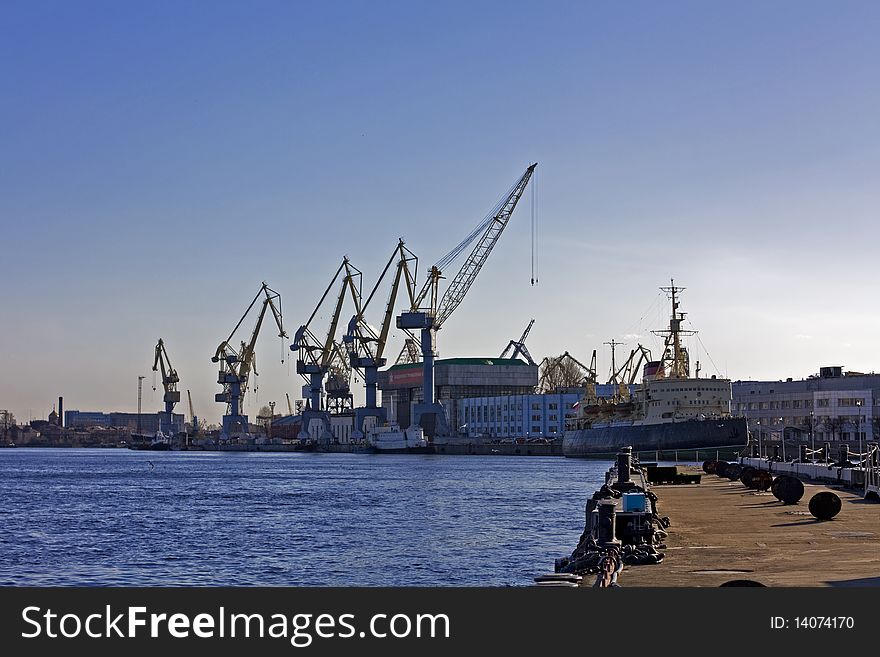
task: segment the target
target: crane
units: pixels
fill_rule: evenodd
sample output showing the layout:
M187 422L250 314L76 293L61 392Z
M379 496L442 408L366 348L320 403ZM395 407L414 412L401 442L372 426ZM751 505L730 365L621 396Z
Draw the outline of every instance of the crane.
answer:
M152 368L153 372L161 371L161 375L164 392L163 399L165 406L163 411L159 413L159 432L164 436L170 437L176 434L173 419L173 412L175 404L180 402L180 393L177 388L179 381L178 374L172 366L165 347L163 339L159 338L155 348L155 356Z
M187 392L188 402L191 419L192 429L192 434L194 438L199 436L200 430L199 422L198 418L195 413L193 407L190 390L188 388Z
M251 372L257 375L255 364L255 346L267 309L271 309L281 339L286 338L287 334L283 327L281 309L281 296L263 282L259 290L227 339L221 342L211 360L220 363L218 381L223 387L223 392L215 394L215 402L227 403L227 412L223 417L221 437L228 439L238 435L247 433L249 418L241 413L244 397L247 390ZM261 296L263 297L258 317L249 342L241 341L239 351L235 350L231 344L233 337Z
M525 341L533 325L535 320L531 320L518 341L511 340L501 354L499 358L503 359L508 357L515 359L522 354L528 364L534 366L536 365L525 344Z
M405 338L403 347L395 361L395 365L404 364L414 364L420 362L421 359L421 355L419 350L418 339L409 332L405 331L408 337Z
M545 357L539 366L539 381L537 389L540 393L552 392L560 388L571 387L575 385L595 384L597 380L596 367L597 358L595 349L592 353L591 364L589 368L567 351L557 357ZM566 366L567 361L571 364ZM569 368L567 373L565 367Z
M365 406L355 410L355 438L363 438L364 422L367 417L375 417L378 424L386 422L385 410L377 405L377 391L378 369L387 363L384 353L399 290L402 280L406 289L409 306L414 302L418 259L405 245L404 239L400 239L359 313L354 315L349 322L346 333L343 339L347 349L351 367L362 370L366 389ZM390 293L386 304L382 322L378 331L365 321L364 315L382 282L396 261L395 273Z
M505 228L536 167L537 163L530 165L509 191L495 207L490 215L467 236L450 252L431 268L424 286L414 299L408 312L401 313L397 318L397 328L419 332L423 366L423 402L414 407L413 425L421 426L429 438L448 435L448 427L443 406L434 401L434 365L436 333L455 310L460 305ZM472 244L476 240L469 255L449 284L443 296L439 297L438 289L443 270Z
M290 416L294 415L293 409L291 403L289 393L285 393L287 402L287 404Z
M348 359L336 340L336 333L341 312L347 293L352 299L357 314L360 314L361 285L362 273L351 264L348 258L344 257L340 265L306 323L297 329L290 350L298 353L296 370L308 384L303 387L303 395L306 401L302 414L302 429L299 436L300 440L310 440L309 429L313 420L318 420L323 425L320 441L327 444L332 438L329 414L322 406L323 378L333 369L332 394L337 400L350 395L348 380L344 370ZM318 312L341 275L341 284L325 339L321 340L316 337L310 327Z

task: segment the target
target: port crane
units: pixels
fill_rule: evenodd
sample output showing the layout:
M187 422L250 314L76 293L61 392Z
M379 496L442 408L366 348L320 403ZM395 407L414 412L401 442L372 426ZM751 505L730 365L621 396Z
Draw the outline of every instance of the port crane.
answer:
M310 440L309 429L313 420L318 420L323 426L319 441L326 444L333 438L328 410L322 407L323 379L329 372L333 375L328 381L328 392L332 400L339 400L351 398L349 383L350 369L347 356L336 340L336 336L340 315L347 295L351 297L357 314L361 314L361 272L351 264L348 258L344 258L306 323L296 330L290 350L298 353L296 370L308 384L303 387L303 396L306 401L302 414L300 440ZM310 328L313 321L338 280L341 282L326 337L321 341Z
M409 311L400 314L397 318L397 327L409 331L418 331L423 365L423 402L414 406L413 425L421 426L430 440L438 436L447 436L449 431L444 408L434 400L434 363L436 334L463 300L507 225L536 168L537 163L530 165L484 221L480 224L451 251L432 267L425 283L418 295L414 298ZM450 282L444 294L440 298L438 290L443 270L477 240L465 261Z
M188 402L191 419L192 431L192 435L194 438L199 436L200 430L199 420L194 411L190 390L188 388L187 392Z
M285 393L289 414L290 416L294 415L293 409L290 398L289 393Z
M399 239L398 243L366 300L361 307L359 313L354 315L349 322L343 341L346 346L351 367L362 370L366 389L365 406L355 410L355 432L353 436L358 439L363 437L365 428L364 423L367 417L373 417L378 425L386 421L385 409L377 404L377 391L378 369L387 363L384 353L396 304L398 293L403 282L407 295L408 305L412 305L415 295L418 259L405 245L403 240ZM386 303L382 322L378 331L365 321L365 314L382 283L392 266L396 267L389 296Z
M535 321L533 318L531 320L518 341L511 340L500 356L501 359L508 358L516 359L521 355L530 366L537 366L524 343Z
M152 368L153 372L161 371L162 384L164 391L163 399L164 403L164 411L159 412L159 434L170 437L175 435L173 416L174 407L180 400L180 393L177 388L179 381L178 374L171 364L163 339L159 338L155 348L155 356Z
M287 334L283 327L281 309L281 296L263 282L259 290L227 339L221 342L211 360L220 363L218 381L223 387L223 392L215 394L215 402L227 403L227 412L223 417L221 437L228 439L248 432L248 417L242 413L243 402L248 386L251 372L257 376L255 364L255 347L267 309L270 309L278 329L280 338L286 338ZM241 341L238 352L232 346L232 341L237 331L262 296L262 300L255 327L248 342Z
M567 351L556 357L544 357L539 366L539 382L537 388L540 393L552 392L558 389L575 385L595 385L597 381L597 352L593 349L590 367L585 365ZM571 377L566 377L562 374L567 362L572 365L577 376L577 382L571 380Z

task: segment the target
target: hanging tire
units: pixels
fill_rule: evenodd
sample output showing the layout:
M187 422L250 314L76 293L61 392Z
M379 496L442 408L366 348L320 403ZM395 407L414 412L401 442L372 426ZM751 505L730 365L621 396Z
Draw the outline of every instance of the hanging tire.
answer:
M795 504L803 497L804 491L803 483L795 477L787 475L780 475L774 479L771 487L771 491L775 497L785 504Z
M840 498L834 493L830 491L823 491L814 495L809 502L809 510L812 515L819 520L830 520L840 512L842 505Z
M743 469L741 465L735 463L728 466L725 472L725 476L732 481L736 481L740 478Z

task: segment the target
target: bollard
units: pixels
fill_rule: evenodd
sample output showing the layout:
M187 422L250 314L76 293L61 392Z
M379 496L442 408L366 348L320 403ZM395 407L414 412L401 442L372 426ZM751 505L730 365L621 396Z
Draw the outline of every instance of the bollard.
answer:
M630 477L631 471L631 464L632 460L631 456L632 448L628 446L621 449L617 456L617 484L627 484L631 481Z
M598 504L597 511L597 522L595 530L596 540L599 545L607 545L619 543L615 535L616 505L614 501L603 501Z

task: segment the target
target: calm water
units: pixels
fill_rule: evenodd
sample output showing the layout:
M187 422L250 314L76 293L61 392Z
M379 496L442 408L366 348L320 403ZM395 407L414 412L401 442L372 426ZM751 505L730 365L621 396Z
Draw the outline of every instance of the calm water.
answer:
M15 449L0 449L0 584L7 585L529 585L535 575L552 571L554 559L570 552L583 530L583 503L601 483L609 463L558 458L397 456L272 453L146 452L115 449Z

